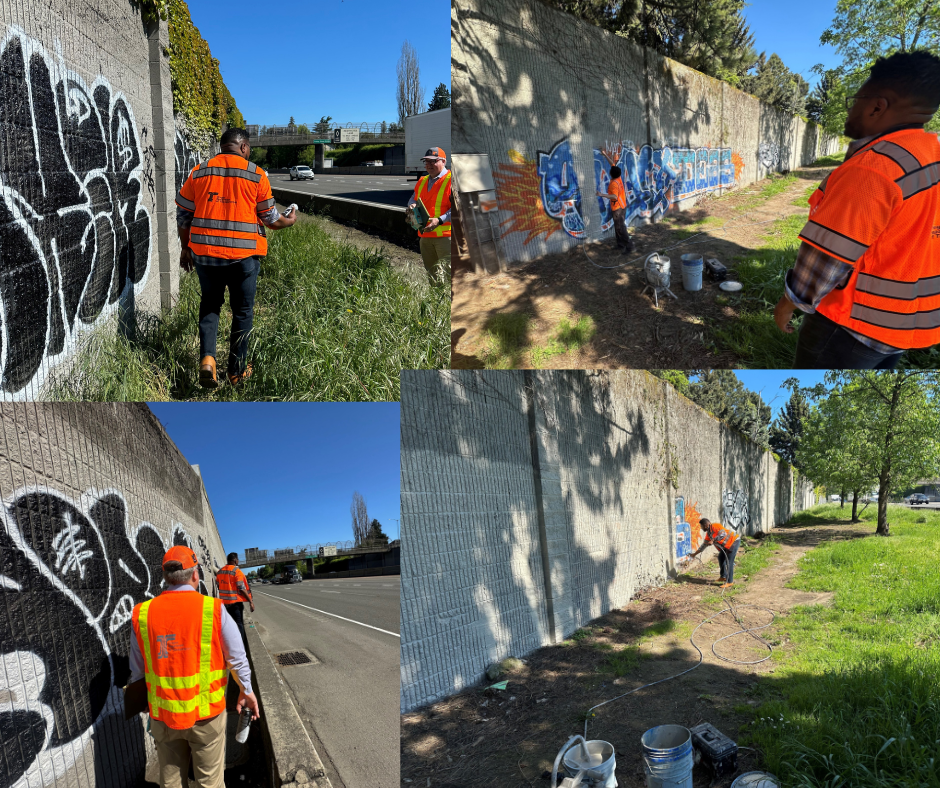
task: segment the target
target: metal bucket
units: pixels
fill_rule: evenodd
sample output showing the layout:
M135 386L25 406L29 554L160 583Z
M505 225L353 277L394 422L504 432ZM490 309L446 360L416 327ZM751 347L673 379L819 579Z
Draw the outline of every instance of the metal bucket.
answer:
M669 288L671 281L671 263L670 258L654 253L649 256L644 265L646 275L647 283L654 287Z
M641 738L647 783L647 788L692 788L693 750L690 731L682 726L676 725L663 725L648 730Z
M599 788L617 788L618 784L615 776L616 764L614 746L608 742L600 740L585 741L581 735L571 737L559 752L554 764L552 776L552 788L556 787L556 779L559 762L563 760L565 771L569 777L581 778L580 784L586 786L595 786Z

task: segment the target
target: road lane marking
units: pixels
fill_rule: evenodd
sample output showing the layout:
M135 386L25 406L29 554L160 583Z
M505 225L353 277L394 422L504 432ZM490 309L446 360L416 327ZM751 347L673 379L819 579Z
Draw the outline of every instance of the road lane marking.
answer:
M314 608L289 600L284 599L268 593L259 591L259 593L279 600L280 601L292 604L342 620L352 623L400 638L400 634L396 633L350 619L331 613Z

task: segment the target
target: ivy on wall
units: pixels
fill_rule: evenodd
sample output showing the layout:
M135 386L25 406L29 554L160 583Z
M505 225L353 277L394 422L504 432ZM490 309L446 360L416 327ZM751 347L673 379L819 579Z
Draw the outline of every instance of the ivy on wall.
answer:
M139 0L144 18L151 20L158 18L168 21L170 45L167 51L171 75L174 113L182 114L193 146L208 151L211 142L218 141L223 125L244 127L245 121L231 94L225 85L219 70L219 61L212 57L209 46L192 22L186 0Z

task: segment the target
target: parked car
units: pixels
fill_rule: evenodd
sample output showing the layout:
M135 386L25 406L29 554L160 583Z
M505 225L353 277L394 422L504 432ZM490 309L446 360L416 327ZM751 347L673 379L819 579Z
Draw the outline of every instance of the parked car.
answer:
M837 494L834 494L830 496L830 501L832 501L837 502L841 500L841 496Z
M909 502L910 505L929 504L929 498L926 494L920 493L915 493L910 496L908 503Z
M269 581L265 579L261 581L263 585L264 584L269 584Z
M300 165L293 167L289 170L290 180L301 179L314 179L315 176L310 167L303 165Z

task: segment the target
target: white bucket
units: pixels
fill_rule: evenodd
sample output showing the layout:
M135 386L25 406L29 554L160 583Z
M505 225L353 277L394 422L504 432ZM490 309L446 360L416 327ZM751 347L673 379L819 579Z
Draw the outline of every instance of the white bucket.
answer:
M599 788L617 788L618 784L615 774L616 764L614 746L608 742L600 740L585 741L581 735L571 736L556 758L552 775L552 788L555 788L559 762L562 758L565 771L569 777L581 776L581 785Z
M662 725L649 730L640 738L643 749L647 788L692 788L693 752L690 730L678 725Z
M686 254L681 256L682 262L682 276L684 289L688 291L699 291L702 287L702 278L704 265L702 255Z

